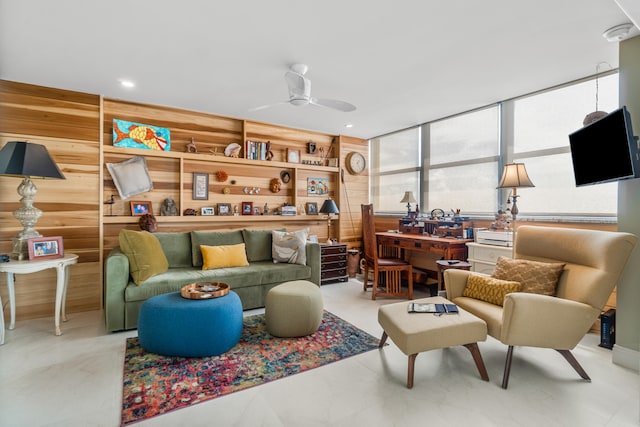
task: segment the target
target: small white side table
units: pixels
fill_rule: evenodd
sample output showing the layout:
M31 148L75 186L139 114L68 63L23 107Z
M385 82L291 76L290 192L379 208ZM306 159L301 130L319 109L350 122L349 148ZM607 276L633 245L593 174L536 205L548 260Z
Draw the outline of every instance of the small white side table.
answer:
M59 258L40 260L11 260L8 262L0 263L0 273L6 273L10 307L10 314L11 318L9 326L10 331L15 328L15 303L14 274L27 274L36 272L51 268L55 268L57 272L56 299L55 306L55 335L62 335L60 327L60 318L66 322L66 295L69 278L69 266L77 263L78 255L67 253L63 257ZM2 326L2 331L0 334L0 344L4 343L4 319L2 315L0 318L0 326Z

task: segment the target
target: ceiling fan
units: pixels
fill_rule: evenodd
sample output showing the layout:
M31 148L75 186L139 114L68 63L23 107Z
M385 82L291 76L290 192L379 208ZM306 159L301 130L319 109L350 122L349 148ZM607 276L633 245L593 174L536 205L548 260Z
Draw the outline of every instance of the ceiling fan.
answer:
M356 107L348 102L337 100L311 97L311 81L304 76L308 70L308 66L304 64L293 64L284 76L289 89L289 100L273 104L264 105L250 109L250 111L255 111L265 109L277 105L289 103L295 106L302 106L310 104L346 112L354 111Z

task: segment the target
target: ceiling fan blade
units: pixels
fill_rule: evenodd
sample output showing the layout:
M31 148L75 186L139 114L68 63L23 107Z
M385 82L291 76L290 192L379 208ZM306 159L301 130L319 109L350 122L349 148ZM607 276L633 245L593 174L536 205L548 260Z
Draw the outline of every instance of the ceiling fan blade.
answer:
M251 108L247 111L251 112L258 111L269 108L275 106L283 104L287 104L290 102L286 101L276 103L263 105L261 106Z
M324 99L312 97L309 103L316 105L338 110L345 112L350 112L356 110L356 108L354 105L344 101L335 100L331 99Z

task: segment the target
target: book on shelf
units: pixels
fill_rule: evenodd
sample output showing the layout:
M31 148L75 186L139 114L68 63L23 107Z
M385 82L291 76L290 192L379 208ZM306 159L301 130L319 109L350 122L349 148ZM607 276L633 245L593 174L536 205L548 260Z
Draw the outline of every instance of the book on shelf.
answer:
M245 151L247 159L254 160L266 160L267 147L267 143L265 142L246 140L246 147Z
M459 313L458 307L454 304L450 303L449 304L435 303L412 303L414 302L408 304L408 313L424 313L447 314L455 314Z

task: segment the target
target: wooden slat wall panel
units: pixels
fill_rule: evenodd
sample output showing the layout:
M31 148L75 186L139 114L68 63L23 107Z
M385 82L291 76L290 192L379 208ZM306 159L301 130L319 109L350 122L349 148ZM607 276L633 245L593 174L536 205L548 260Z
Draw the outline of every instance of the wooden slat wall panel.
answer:
M112 146L113 136L113 119L118 119L156 126L169 128L171 132L171 151L180 152L186 152L186 145L190 143L193 137L199 152L206 153L213 151L222 154L226 146L231 143L237 143L243 146L243 120L229 118L175 108L126 102L116 100L104 99L104 143Z
M301 157L300 161L322 161L323 155L321 151L334 153L330 157L337 157L336 139L334 136L315 132L289 128L269 124L250 121L245 121L245 133L248 140L264 142L270 141L272 145L271 149L274 154L273 160L287 162L286 158L287 148L296 149L300 150ZM307 153L307 142L312 142L316 143L317 151L314 155Z
M35 180L38 190L35 205L44 212L36 225L36 229L45 236L63 236L64 251L79 254L79 264L71 266L71 278L67 300L67 312L99 309L102 305L102 295L99 228L100 192L100 100L99 96L0 80L0 147L9 141L28 141L45 145L65 176L65 180ZM55 269L27 275L16 275L16 287L17 319L48 316L53 316L56 280ZM0 177L0 253L9 253L12 248L12 238L23 228L13 217L12 212L21 205L16 191L21 179L10 177ZM0 278L0 293L7 302L6 279L3 274Z
M339 201L340 211L340 220L339 224L340 242L347 243L350 248L360 248L362 239L362 226L361 205L369 203L368 187L369 173L369 166L367 162L367 167L364 172L358 175L351 175L345 167L346 159L347 155L351 152L358 152L364 155L368 162L368 141L351 137L340 136L339 140L341 173L344 179L338 184L339 192L335 198Z

